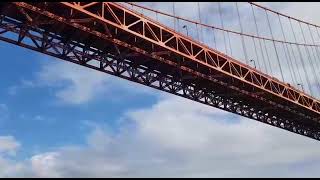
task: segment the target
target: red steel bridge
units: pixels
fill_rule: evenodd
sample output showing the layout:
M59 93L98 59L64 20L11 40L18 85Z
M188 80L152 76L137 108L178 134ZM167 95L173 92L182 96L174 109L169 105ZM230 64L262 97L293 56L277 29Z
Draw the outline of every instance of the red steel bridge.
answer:
M318 98L320 93L319 65L320 61L319 56L320 37L318 31L318 26L272 10L255 3L213 4L212 8L217 8L211 11L221 16L217 18L207 14L203 19L204 10L199 4L193 7L198 17L194 19L187 18L179 15L177 9L178 3L167 3L169 7L173 7L173 12L161 10L136 3L91 2L0 2L0 40L67 61L180 96L264 123L315 139L320 141L320 102ZM227 20L234 16L239 24L240 30L227 27ZM252 23L251 32L245 32L246 22ZM225 7L232 5L237 10L228 12ZM243 10L239 10L239 6L248 6ZM251 16L243 16L244 10ZM269 31L269 35L264 35L265 31ZM280 23L275 27L274 22ZM217 22L208 22L215 19ZM262 16L266 21L262 22ZM300 27L301 31L297 33Z

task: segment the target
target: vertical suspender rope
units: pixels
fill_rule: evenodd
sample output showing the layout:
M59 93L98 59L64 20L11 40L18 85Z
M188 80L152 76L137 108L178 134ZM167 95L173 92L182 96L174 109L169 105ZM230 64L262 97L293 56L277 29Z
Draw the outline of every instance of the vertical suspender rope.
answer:
M199 23L202 24L201 17L200 8L200 4L201 3L197 2L198 9L198 13ZM202 27L200 24L200 31L201 41L203 42L204 41Z
M297 41L295 33L293 29L291 19L293 18L288 17L290 24L297 46L299 55L300 55L302 64L310 91L312 94L312 83L309 81L314 78L320 90L319 76L316 72L315 64L317 64L319 57L319 50L317 46L311 46L311 47L307 44L305 34L302 28L300 20L299 22L298 20L304 42L302 45L305 49L308 56L308 60L312 70L314 71L313 78L309 77L306 69L308 68L303 60L302 53L300 46ZM284 41L282 44L289 69L291 74L294 70L294 66L292 64L290 51L286 42L287 42L282 23L280 17L279 13L277 13L279 20ZM273 47L274 47L277 58L278 63L280 70L282 79L284 82L284 78L282 69L276 44L277 40L274 39L273 33L271 27L270 21L268 15L266 8L265 11L269 28L272 38ZM249 61L245 41L243 37L248 35L243 34L243 28L240 14L238 4L236 3L237 12L241 31L240 35L242 40L242 44L246 61ZM198 25L201 25L201 18L200 5L198 1L198 11L199 19L200 23L195 23L196 25L198 35L198 39L204 39L203 30L204 29L200 29L201 37L200 37L198 29ZM259 37L258 27L252 4L251 3L252 10L254 17L256 28L257 33L259 41L261 53L264 59L264 55ZM257 58L258 66L259 64L259 57L254 37L250 37L252 38L255 50L255 54ZM220 3L218 1L219 5L219 10L222 29L224 29L224 25L223 20ZM175 31L177 27L175 15L175 3L173 2L174 26ZM309 33L310 33L313 45L316 45L315 40L309 25L307 25L309 29ZM232 55L232 50L230 36L228 31L221 30L224 32L222 33L227 33L229 41L230 50ZM228 52L227 44L225 34L223 34L224 41L226 52ZM215 48L217 46L216 41L215 33L213 28ZM297 80L296 74L294 72L291 78ZM294 59L296 59L294 53L292 46L291 46ZM265 45L266 52L268 57L268 52L266 48L266 43ZM272 70L270 63L268 60L269 64L270 70ZM318 28L316 28L318 36L319 36ZM156 13L157 19L158 21L158 13ZM141 13L143 14L143 9L141 9ZM263 61L265 65L266 66L265 61ZM264 42L265 43L265 39L263 38Z
M287 46L282 43L282 47L283 47L287 63L287 65L288 65L291 77L293 83L296 84L295 80L296 80L295 74L294 73L292 69L291 68L292 63L291 62L291 58L288 50L288 54L287 56L286 50ZM282 35L285 42L286 40L286 36L285 36L283 27L280 17L279 13L278 16L278 18L281 29Z
M180 20L181 19L177 18L177 29L179 33L180 31Z
M220 2L218 2L218 5L220 18L222 29L224 29L224 25L223 21L222 17L223 19L221 9ZM224 31L223 32L222 30L224 43L225 47L225 51L227 55L228 53L228 49L227 48L225 35Z
M156 19L158 22L158 14L159 13L155 12Z
M174 17L174 29L179 32L180 32L179 18ZM176 16L175 9L175 2L173 2L173 15Z
M313 72L310 74L313 74L314 82L315 83L316 83L318 87L319 85L319 79L317 78L318 76L315 70L315 68L312 61L309 50L307 46L304 46L308 55L309 64L311 65L311 68ZM306 44L306 40L302 27L300 21L299 24L302 34L305 45ZM312 84L311 87L312 89Z
M280 62L276 46L274 39L274 37L272 31L271 26L268 15L267 11L265 10L266 15L268 23L269 29L271 34L272 40L276 55L277 60L280 70L282 80L284 83L284 78Z
M211 27L213 32L213 39L214 47L217 51L217 46L215 34L215 28Z
M265 59L261 43L261 41L262 40L258 39L261 52L263 60L263 62L266 73L268 73L267 64L266 66ZM256 31L257 36L259 36L259 32L258 27L256 20L255 14L254 11L253 6L251 3L251 7L254 19Z
M281 45L282 43L282 47L284 52L287 65L289 70L290 76L291 79L294 84L295 84L295 79L293 74L294 74L292 69L291 68L289 56L287 53L287 51L286 51L284 43L282 41Z
M254 51L256 56L256 60L258 64L258 69L261 70L262 70L260 65L259 58L256 45L255 40L252 36L252 40L254 45Z
M195 25L196 24L197 38L199 42L200 40L199 30L198 27L198 23L196 21ZM198 8L198 12L199 14L199 10Z
M156 13L156 20L159 21L158 16L158 12L154 12Z
M180 32L180 26L179 19L177 19L177 31Z
M300 69L298 63L298 61L296 57L294 52L295 52L293 48L293 45L291 44L287 46L291 47L292 54L295 66L296 66L297 71L299 79L300 84L302 81L303 81L300 73ZM295 85L296 85L299 83L297 82ZM298 79L297 80L298 82Z
M266 44L266 40L265 39L263 40L264 44L264 48L266 52L267 60L269 67L270 72L271 74L269 75L273 75L272 67L271 64L269 54L267 50Z
M313 46L313 47L315 51L316 56L317 56L315 59L315 64L317 65L314 65L319 67L317 62L317 58L318 58L318 62L320 60L319 53L317 50L316 46ZM314 37L311 30L310 25L308 25L308 27L311 37L313 44L316 45ZM319 90L320 92L320 89Z
M231 43L229 32L227 32L227 34L229 45L231 56L233 56L232 48Z
M200 41L200 39L198 27L198 23L194 24L196 25L197 37L198 41Z
M317 27L315 27L317 34L319 40L320 38L319 32ZM319 53L319 46L318 46L316 47L315 47L318 51ZM317 60L320 62L320 59Z
M175 15L175 4L174 3L176 2L172 2L173 14L174 17ZM178 30L176 28L176 18L175 17L173 18L174 24L174 30Z
M310 54L312 54L313 59L311 59L314 63L314 67L320 67L318 66L317 66L317 62L316 62L318 58L318 55L316 51L314 51L314 49L312 46L308 48L311 49L310 52ZM316 92L315 96L319 95L318 94L320 95L319 91L320 89L320 85L318 76L315 76L315 81L316 89L315 93ZM317 74L319 73L317 72L319 72L317 68L316 68L314 72L312 73Z
M228 40L230 51L231 56L233 56L232 48L231 44L230 33L229 32L225 32L227 33Z
M315 27L319 40L320 38L319 32L317 27Z
M318 37L318 39L320 39L320 35L317 27L316 28L315 26Z
M245 44L243 34L242 36L243 30L241 21L240 14L237 2L234 3L236 3L236 7L238 15L239 25L240 23L241 35L242 45L244 52L244 53L246 64L249 64L249 61L247 53Z
M215 30L216 29L212 28L213 32L213 36L214 44L214 48L217 49L217 47L215 35Z
M317 54L320 54L319 50L319 46L315 46L314 48L316 49ZM315 27L316 33L317 31L318 38L320 38L318 31L318 29L319 28ZM320 58L318 55L318 62L320 63ZM320 68L320 64L318 65ZM315 41L314 40L314 42L315 42ZM319 91L320 91L320 90L319 89Z
M293 82L294 84L298 84L297 79L297 77L294 68L293 62L292 62L294 58L292 58L290 51L288 47L288 46L289 45L284 43L285 47L285 51L287 51L289 60L289 68L291 67L290 73L291 72L292 74L294 79ZM299 70L297 73L299 74Z
M313 91L312 91L309 79L307 75L307 71L306 71L304 62L301 51L299 45L297 45L298 52L300 57L301 63L302 61L302 65L305 75L305 76L309 90L310 94L313 94ZM291 19L289 17L290 26L293 33L295 42L297 43L297 39L292 25Z
M253 40L254 47L256 58L258 65L258 69L261 70L262 70L260 65L259 58L256 45L255 40L252 36L252 42Z
M318 60L317 60L319 64L317 64L317 67L320 67L319 63L320 65L320 58L318 54L320 54L319 49L319 47L317 46L314 47L316 51L316 53L318 56ZM317 31L318 38L320 38L319 34L318 29L319 28L315 27L316 33ZM320 89L317 90L320 91ZM315 44L315 41L314 42ZM320 95L319 96L320 98Z

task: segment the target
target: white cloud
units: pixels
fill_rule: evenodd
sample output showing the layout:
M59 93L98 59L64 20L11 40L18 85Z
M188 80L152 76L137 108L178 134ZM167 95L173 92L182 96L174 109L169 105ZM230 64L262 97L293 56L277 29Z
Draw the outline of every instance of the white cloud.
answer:
M20 143L16 141L14 137L12 136L0 136L0 155L3 154L15 155L16 151L20 146Z
M170 96L163 99L151 107L128 112L124 116L125 121L117 134L111 133L96 125L87 138L87 146L75 146L61 147L53 151L36 154L24 163L30 175L36 177L279 177L311 177L320 175L316 167L320 165L319 161L320 157L318 151L320 147L319 142L305 137L247 119L232 115L214 108L177 97ZM296 171L296 168L304 168L306 171Z
M186 29L182 29L182 25L187 25L189 34L193 39L198 40L198 30L201 42L242 62L254 67L254 63L248 61L253 59L257 69L274 77L282 81L280 68L279 67L277 57L279 57L279 61L284 78L284 82L289 83L299 89L302 88L296 84L301 83L304 85L304 89L309 95L312 91L314 97L320 97L318 82L313 76L320 74L320 70L315 67L319 64L317 60L316 50L309 47L310 60L309 55L304 47L300 47L302 59L296 46L288 46L288 49L280 43L275 43L277 51L276 52L272 41L266 41L266 45L261 40L262 50L257 39L255 42L257 50L257 56L256 54L255 47L251 37L244 37L247 59L245 57L240 36L230 33L228 34L218 30L213 31L211 28L202 27L182 20L176 22L177 30L186 35ZM297 18L319 24L320 20L317 15L320 3L289 3L283 2L279 3L261 3L266 7L285 13ZM218 9L218 2L200 2L201 16L201 21L206 24L212 25L216 27L221 27L220 16ZM221 3L224 28L240 32L240 28L236 6L234 2L223 2ZM246 34L257 35L251 7L248 2L238 3L243 30ZM183 2L179 3L175 2L175 11L176 15L192 20L199 21L198 8L196 2ZM255 15L257 19L257 23L260 36L272 38L269 28L267 18L264 10L259 8L254 7ZM138 4L171 14L173 14L173 2L154 2L150 3L144 2L139 2ZM269 13L268 15L274 39L280 40L284 40L278 17L276 14ZM135 7L136 10L154 19L158 19L162 23L169 27L173 28L174 22L173 18L168 17L145 10ZM289 24L288 18L282 18L281 20L286 38L286 41L295 42L295 40ZM300 29L299 24L293 21L293 27L298 43L304 43L304 39ZM302 25L307 44L313 44L312 39L307 26ZM320 40L315 29L311 28L316 44L319 44ZM310 82L310 90L307 82L307 78ZM268 57L264 47L265 46L268 52ZM214 45L214 38L216 42L216 48ZM188 13L184 12L188 8ZM286 51L290 50L290 55ZM308 9L307 11L300 9ZM228 38L230 36L230 44ZM232 50L231 54L230 46ZM263 55L265 60L263 61Z
M151 90L147 88L142 88L143 86L128 82L100 72L66 62L53 62L44 64L38 74L38 78L42 85L55 88L53 93L60 102L77 105L78 104L84 104L99 97L108 95L113 100L118 100L121 95L117 98L107 93L116 89L115 93L120 89L127 89L134 93L149 93ZM306 19L316 23L320 21L316 15L319 3L262 3L263 5L271 8L294 16L294 17ZM299 80L292 81L291 76L282 47L279 43L278 46L278 51L285 80L293 86L300 88L296 83L303 83L305 91L309 91L306 82L306 76L302 68L302 61L298 62L295 66L293 70L296 75ZM220 27L221 25L217 3L205 3L200 3L201 8L202 22ZM236 12L235 3L221 3L222 7L225 27L233 30L240 31ZM256 34L255 27L250 6L248 3L239 3L240 12L245 33ZM197 4L190 2L176 3L176 15L184 17L188 19L198 20ZM242 51L242 45L240 37L231 35L231 44L234 57L244 63L244 55ZM260 34L264 36L271 37L264 12L255 8ZM280 79L280 71L272 43L270 41L267 45L273 73L268 73ZM248 53L248 59L254 59L257 65L263 65L261 51L258 46L258 57L256 57L253 45L250 38L245 39ZM164 3L150 2L148 3L139 3L146 6L160 10L172 14L172 3ZM276 16L270 15L272 30L276 39L283 39L280 27ZM188 25L189 35L197 40L196 26L186 22L179 21L179 31L186 34L185 29L181 29L184 24ZM212 47L213 47L213 34L212 29L203 28L202 32L205 37L203 42ZM227 34L216 31L217 50L224 52L225 46L223 36ZM320 95L317 90L315 79L312 78L315 73L311 71L312 68L310 63L306 68L313 89L314 95ZM173 27L173 19L158 14L158 20L168 26ZM286 31L287 41L294 41L288 22L282 20ZM20 86L31 87L36 87L37 83L23 79ZM302 35L298 32L299 28L297 24L293 25L300 43L302 40ZM9 94L16 94L19 87L14 86L9 89ZM144 10L143 13L156 20L156 14ZM300 59L297 49L293 49L296 58ZM304 62L308 61L306 53L303 49ZM299 79L297 71L301 74L302 80ZM310 40L309 33L306 33L306 37ZM302 8L309 11L297 11ZM263 49L265 58L267 58L265 50ZM185 13L185 9L188 9L188 13ZM266 72L263 67L262 72ZM229 43L226 47L229 48ZM230 56L230 49L228 51ZM293 62L293 55L291 60Z
M7 155L11 156L11 157L15 156L18 149L20 148L21 144L12 136L0 136L0 177L13 177L17 175L19 176L20 174L24 172L24 164L21 162L16 162L9 159Z
M318 168L320 156L318 152L320 145L317 141L257 122L227 113L223 111L178 97L165 97L151 107L128 112L120 119L124 120L118 133L111 133L100 126L91 126L93 130L87 137L87 146L72 146L62 147L50 152L39 153L22 162L14 162L4 159L0 163L6 170L0 170L0 176L66 177L278 177L319 176ZM14 151L20 146L12 136L4 136L2 150L7 152ZM305 168L305 171L296 171L295 168Z
M320 147L319 142L311 139L257 122L227 113L211 107L176 97L170 96L170 98L166 97L151 107L128 112L120 119L125 119L118 133L113 134L98 126L94 126L94 130L87 136L87 145L83 146L61 147L51 152L45 152L34 155L24 162L11 162L6 159L0 159L0 177L20 174L23 172L36 177L164 177L298 177L313 177L320 176L318 169L320 156L318 152ZM58 88L55 94L62 102L73 104L80 104L85 103L104 93L109 87L109 76L92 71L86 70L76 65L72 66L65 62L53 64L46 64L39 74L41 82L47 86ZM6 152L15 151L19 145L3 146ZM12 138L8 141L14 142Z
M53 87L57 87L60 89L54 94L58 99L65 103L76 104L80 104L88 102L90 99L94 98L97 94L102 92L106 90L107 79L110 77L102 73L68 63L64 62L55 63L57 62L44 65L39 73L39 78L41 83L48 86Z
M31 159L32 170L37 173L34 175L41 177L46 177L44 176L51 177L59 177L60 175L56 168L57 164L55 161L59 157L59 153L55 152L48 152L46 153L45 153L33 156Z
M19 163L11 161L0 156L0 177L4 178L5 177L23 177L23 172L25 171L25 167L23 163Z
M32 87L48 87L51 92L53 92L59 103L67 104L72 105L78 105L85 104L97 99L105 98L112 101L118 101L122 98L126 100L127 96L134 95L138 93L149 94L154 94L156 90L149 88L145 87L141 85L117 78L113 76L71 63L59 61L44 63L41 67L40 71L36 73L36 79L32 81L25 80L21 83L25 86ZM115 97L115 91L117 94Z

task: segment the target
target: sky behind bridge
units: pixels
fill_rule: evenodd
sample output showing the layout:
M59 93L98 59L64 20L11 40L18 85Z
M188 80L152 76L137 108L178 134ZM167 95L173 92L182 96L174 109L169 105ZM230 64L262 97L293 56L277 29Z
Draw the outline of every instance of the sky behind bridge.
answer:
M105 74L21 48L0 41L1 62L0 83L0 177L148 177L319 177L320 157L319 153L320 145L317 141L204 105ZM289 15L320 25L320 3L268 3L264 5Z

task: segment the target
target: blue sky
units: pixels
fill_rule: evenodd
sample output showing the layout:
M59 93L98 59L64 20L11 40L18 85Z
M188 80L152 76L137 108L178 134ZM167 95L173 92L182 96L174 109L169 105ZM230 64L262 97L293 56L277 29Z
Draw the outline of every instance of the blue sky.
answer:
M70 63L57 61L56 59L42 55L38 53L6 43L1 42L2 59L6 60L2 63L4 68L1 72L1 89L0 87L1 104L4 104L8 112L6 119L1 121L1 130L3 134L11 134L22 141L25 149L19 153L26 154L30 153L35 147L48 148L59 145L71 143L83 143L83 136L87 131L85 123L87 121L94 123L106 123L114 130L118 129L116 119L128 109L149 106L156 100L155 93L151 94L142 94L132 93L117 87L108 87L115 91L109 92L98 92L97 96L84 100L79 103L75 102L65 102L60 99L56 99L55 93L60 90L68 87L69 79L59 79L51 84L47 84L39 77L42 69L49 67L53 72L48 76L52 77L56 75L52 73L58 73L54 68L60 66L66 67L72 71L75 68L83 73L91 72L93 71ZM115 78L99 72L93 72L93 74L98 74L104 79L108 79L112 85L112 81L118 81L114 84L119 84L123 86L129 86L133 84L124 80ZM140 85L134 85L140 88L145 88ZM82 94L74 98L81 98ZM90 81L92 78L85 79ZM69 72L60 72L64 74ZM84 86L88 85L84 82ZM89 90L91 94L93 90Z
M0 42L1 61L0 80L0 177L108 177L112 176L119 177L133 176L138 177L281 177L316 177L320 175L318 169L320 167L319 142L275 128L207 106L165 93L73 64L55 59L11 44ZM293 11L301 5L287 6L286 12ZM308 11L302 16L307 17ZM307 9L311 5L305 5Z
M94 177L123 177L127 176L150 177L191 177L224 177L236 176L241 177L292 176L297 167L307 167L306 171L294 176L312 176L317 175L316 171L310 174L310 169L318 167L319 163L313 162L320 157L317 152L320 146L316 141L261 124L226 112L161 92L76 65L55 59L1 42L0 44L3 62L1 74L0 99L0 129L0 176L5 177ZM265 173L264 168L270 168L271 173ZM260 156L266 153L271 155ZM255 172L251 173L254 168Z

